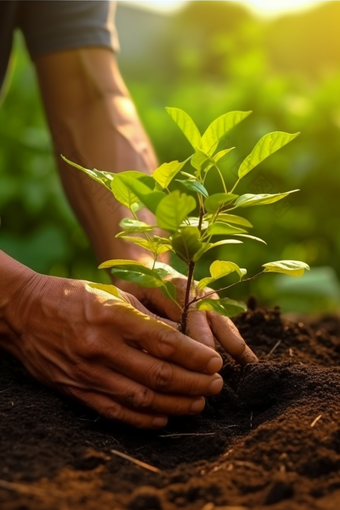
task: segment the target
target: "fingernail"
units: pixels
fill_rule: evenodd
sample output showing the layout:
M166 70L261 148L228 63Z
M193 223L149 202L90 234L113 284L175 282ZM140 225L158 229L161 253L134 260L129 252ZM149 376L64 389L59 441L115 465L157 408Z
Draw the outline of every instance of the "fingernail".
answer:
M210 385L209 390L209 394L215 394L219 393L222 389L223 385L223 380L219 375L218 378L214 379Z
M217 372L221 369L223 364L222 359L220 356L213 356L215 357L211 358L207 365L206 369L207 373L212 374L213 374Z
M168 422L168 418L166 417L155 417L152 422L152 426L156 428L161 428L165 427Z
M201 412L204 409L205 405L205 400L202 396L201 398L195 400L192 404L190 408L190 412L194 414Z
M246 346L244 351L240 356L236 358L236 360L239 364L244 365L252 363L256 363L258 362L258 358L248 346Z

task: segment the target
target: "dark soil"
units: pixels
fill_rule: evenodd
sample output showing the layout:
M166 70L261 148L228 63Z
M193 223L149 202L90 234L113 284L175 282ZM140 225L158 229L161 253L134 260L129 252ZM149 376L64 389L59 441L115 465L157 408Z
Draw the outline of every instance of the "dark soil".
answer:
M340 321L335 317L325 317L317 322L292 322L281 318L279 310L254 309L256 305L251 301L249 310L236 319L237 326L261 360L258 364L241 368L227 358L222 371L225 383L222 393L208 400L204 413L197 417L173 419L164 431L142 432L100 418L93 412L35 382L18 362L0 351L0 510L179 510L238 510L246 508L288 510L338 510L340 505ZM112 453L113 448L158 468L156 474Z

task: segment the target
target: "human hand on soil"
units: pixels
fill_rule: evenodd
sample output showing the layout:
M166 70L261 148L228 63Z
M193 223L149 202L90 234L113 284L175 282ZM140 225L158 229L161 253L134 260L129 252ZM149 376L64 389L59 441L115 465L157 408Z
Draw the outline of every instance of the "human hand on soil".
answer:
M237 362L243 365L256 362L259 360L250 348L249 348L234 324L228 317L222 316L212 311L198 311L193 303L188 314L187 329L187 334L195 340L212 348L215 348L215 339L218 341L228 354L232 356ZM176 322L180 322L181 311L179 307L172 301L164 296L159 288L151 288L141 287L126 281L120 281L119 287L130 293L135 295L146 307L156 311L160 315ZM177 292L177 299L179 303L184 303L186 287L186 278L174 271L174 276L167 278L175 285ZM211 294L212 289L206 288L200 294L200 298L209 293L209 299L218 299L217 293ZM196 297L192 294L192 298Z
M223 382L217 371L222 367L222 360L214 350L176 331L177 325L169 320L163 322L150 312L133 296L122 292L124 301L98 289L91 288L87 282L40 275L31 271L29 280L13 298L16 305L16 320L10 324L16 335L15 348L11 350L23 363L31 374L41 382L66 394L93 408L104 417L121 421L140 428L157 428L165 426L169 415L196 414L204 408L204 396L216 394L221 390Z

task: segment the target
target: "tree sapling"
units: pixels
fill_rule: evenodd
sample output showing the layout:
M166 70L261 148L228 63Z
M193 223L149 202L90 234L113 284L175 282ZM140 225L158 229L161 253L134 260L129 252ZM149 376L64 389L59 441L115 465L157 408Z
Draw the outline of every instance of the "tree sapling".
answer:
M189 309L208 310L230 317L247 309L244 303L228 298L217 299L213 294L242 282L251 280L266 272L283 273L300 277L309 266L305 263L293 260L281 260L263 264L262 271L246 279L247 270L230 261L216 259L210 266L210 275L195 283L194 276L196 264L207 251L222 245L242 243L244 239L265 242L247 232L253 226L247 219L234 212L250 207L272 204L297 191L293 190L274 194L237 194L238 183L261 162L299 135L276 131L264 135L241 163L238 169L236 181L229 191L218 162L235 147L223 148L227 133L252 112L235 111L224 114L213 121L202 135L189 115L179 108L167 108L167 111L191 144L193 151L185 161L172 161L161 165L150 175L137 171L127 171L115 174L103 171L86 169L62 157L69 164L81 170L111 191L117 201L129 209L134 217L123 219L120 224L122 231L115 236L135 244L152 253L153 259L152 268L134 260L110 260L101 264L99 268L110 268L115 277L147 287L159 287L163 294L176 303L181 309L180 330L185 333ZM158 261L159 256L168 250L175 254L187 265L187 279L184 303L178 302L175 285L168 278L174 273L171 267ZM221 182L222 192L210 194L206 184L206 177L210 171L215 171ZM239 280L215 292L205 287L234 272ZM151 225L139 220L137 214L144 206L155 215L155 224ZM117 289L113 286L97 286L120 297ZM167 232L167 237L154 233L160 228ZM214 236L224 236L222 240L214 241ZM183 193L183 189L189 190L190 194Z

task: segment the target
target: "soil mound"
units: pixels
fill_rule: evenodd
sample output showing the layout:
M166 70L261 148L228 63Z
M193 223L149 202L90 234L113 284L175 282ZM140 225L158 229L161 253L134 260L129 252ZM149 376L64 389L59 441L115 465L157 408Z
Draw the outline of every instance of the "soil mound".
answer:
M103 419L84 407L43 387L32 379L17 361L1 352L0 356L0 509L5 510L90 510L94 509L173 510L180 508L191 510L245 509L310 510L316 509L331 510L340 508L340 325L337 317L329 316L310 323L289 321L281 318L279 309L258 309L251 301L249 310L236 318L235 322L243 335L260 358L260 363L241 368L225 355L222 373L225 382L221 394L207 400L206 409L198 417L173 418L165 430L155 432L139 431ZM112 450L118 450L158 468L157 472L147 470L117 456Z

